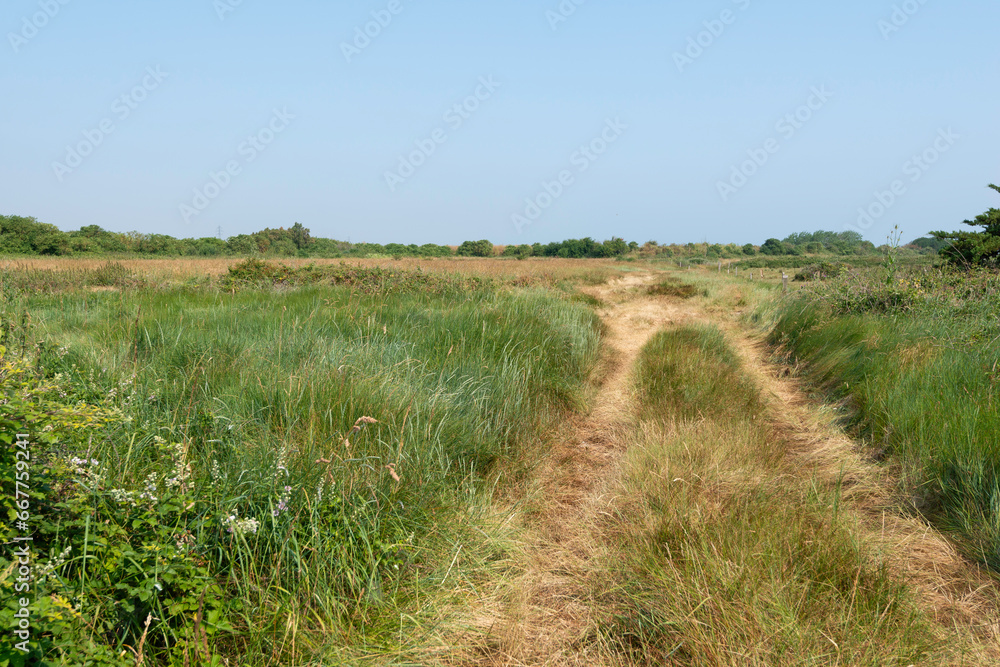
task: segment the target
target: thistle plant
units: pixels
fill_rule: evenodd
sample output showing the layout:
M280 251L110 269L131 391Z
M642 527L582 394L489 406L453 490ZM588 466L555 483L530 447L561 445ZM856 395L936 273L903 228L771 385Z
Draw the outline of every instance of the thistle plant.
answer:
M897 224L887 237L887 246L883 263L883 267L886 273L885 280L886 285L890 286L895 283L896 275L898 268L898 256L902 234Z

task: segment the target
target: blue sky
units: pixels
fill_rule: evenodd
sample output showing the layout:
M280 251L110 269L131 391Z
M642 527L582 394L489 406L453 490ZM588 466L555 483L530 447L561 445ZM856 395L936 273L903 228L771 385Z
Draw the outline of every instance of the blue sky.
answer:
M33 216L68 230L95 223L109 230L223 237L301 222L316 235L359 242L452 243L485 237L497 243L528 243L586 236L667 242L756 242L798 231L856 229L878 245L897 223L908 241L933 229L957 229L962 221L1000 203L986 183L1000 181L1000 55L995 38L1000 6L995 0L793 2L789 0L716 0L694 3L582 0L472 2L397 0L353 2L201 0L148 1L8 0L0 11L0 90L0 213Z

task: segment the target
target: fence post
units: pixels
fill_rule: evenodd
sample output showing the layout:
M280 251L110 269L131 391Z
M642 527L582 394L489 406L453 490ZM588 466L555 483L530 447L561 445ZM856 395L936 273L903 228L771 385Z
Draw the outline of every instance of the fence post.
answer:
M782 274L782 281L783 293L787 293L788 281L788 277L783 271Z

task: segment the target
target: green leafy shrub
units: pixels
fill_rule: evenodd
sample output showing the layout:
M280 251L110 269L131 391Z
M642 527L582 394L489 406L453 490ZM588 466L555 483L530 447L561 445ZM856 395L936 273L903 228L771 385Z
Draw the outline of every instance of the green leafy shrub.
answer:
M821 263L809 264L796 273L793 279L795 281L803 282L836 278L846 271L848 267L842 263L819 262Z
M489 279L476 276L458 276L424 272L419 270L406 270L377 267L365 267L346 264L320 266L313 264L297 268L256 259L248 259L231 266L218 283L221 288L229 290L248 287L277 286L292 287L321 284L349 287L365 294L382 294L412 292L444 293L483 288L490 283Z

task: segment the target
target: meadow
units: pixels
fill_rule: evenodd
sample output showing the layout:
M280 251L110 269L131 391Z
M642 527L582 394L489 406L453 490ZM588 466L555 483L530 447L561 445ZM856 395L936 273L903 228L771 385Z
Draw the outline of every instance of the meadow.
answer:
M400 269L390 282L350 285L309 284L294 289L237 281L184 281L150 286L147 273L122 265L57 267L79 279L76 287L49 288L61 278L45 277L38 292L23 288L37 273L4 274L2 333L5 435L27 431L33 440L31 517L34 534L37 609L32 631L48 661L69 664L174 664L297 664L313 656L354 650L407 652L436 620L424 599L438 599L449 579L460 582L498 558L497 545L481 528L497 520L493 494L515 488L549 423L584 400L583 385L597 356L600 328L595 314L566 291L504 285L487 275L472 283L461 276L430 281L414 270ZM79 277L103 271L141 280L98 291ZM14 624L15 598L6 594L0 616L7 628ZM11 498L2 527L8 536L16 532ZM5 633L0 654L20 665ZM4 475L13 476L13 451L4 462ZM15 584L9 566L2 586Z
M671 266L661 261L522 259L287 260L80 260L4 259L0 276L0 438L6 442L0 473L5 490L30 473L27 503L5 493L0 513L5 542L33 533L31 655L15 650L16 635L0 634L0 664L124 665L560 664L630 665L993 664L1000 652L995 639L1000 497L995 396L1000 285L995 275L933 269L925 264L799 268L784 287L781 267ZM0 553L0 625L16 625L18 563ZM30 434L30 465L17 460L17 433ZM571 545L547 536L569 530Z

